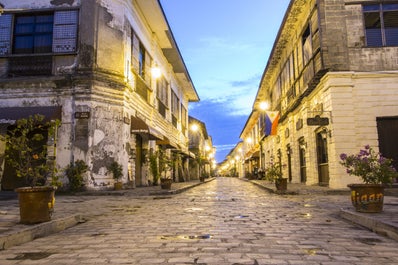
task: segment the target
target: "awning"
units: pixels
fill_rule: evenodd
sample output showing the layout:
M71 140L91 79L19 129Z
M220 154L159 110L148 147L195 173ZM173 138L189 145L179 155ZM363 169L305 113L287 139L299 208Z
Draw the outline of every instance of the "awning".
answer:
M62 106L39 106L37 107L12 107L0 108L0 124L14 124L16 120L29 117L30 115L39 114L45 116L44 120L45 122L57 119L61 119L62 115Z
M131 133L133 134L137 134L148 137L150 141L151 140L163 140L163 137L161 133L154 128L148 125L141 119L137 117L131 116Z
M170 138L164 137L165 138L161 140L157 140L156 143L156 144L164 146L167 149L180 149L178 145L178 144L171 143L169 139Z

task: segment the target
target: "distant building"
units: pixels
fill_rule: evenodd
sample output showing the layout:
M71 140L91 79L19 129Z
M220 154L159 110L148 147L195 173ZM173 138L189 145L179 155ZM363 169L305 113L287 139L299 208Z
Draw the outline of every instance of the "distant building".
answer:
M114 181L105 168L114 160L122 164L124 173L123 182L144 186L151 182L152 177L148 168L149 154L161 148L170 156L174 153L182 154L182 160L188 160L188 103L199 99L161 6L159 0L103 1L78 0L74 1L25 1L3 0L4 9L0 19L0 134L6 134L8 125L17 119L32 114L43 114L49 119L57 118L62 121L56 141L56 164L59 169L78 159L84 160L89 166L90 170L86 186L91 189L110 188ZM4 189L13 189L12 170L4 164L4 143L0 143L0 180Z
M398 143L395 138L398 133L398 19L398 4L391 1L303 0L292 0L285 15L263 75L253 107L253 112L241 134L245 144L246 163L250 165L253 161L264 168L271 161L280 161L286 165L283 170L285 175L291 182L324 185L334 188L341 188L352 182L359 182L360 180L348 175L339 163L341 153L355 153L368 144L378 149L384 156L393 158L398 167ZM268 111L277 111L278 117L274 122L276 134L269 134L270 124L265 122L270 113L260 109L262 102L267 102L269 106ZM251 143L245 140L252 138Z
M214 157L215 153L215 149L213 146L212 138L208 133L205 123L189 115L189 127L190 131L189 136L189 150L191 154L191 162L189 163L190 171L190 179L198 179L201 177L210 177L213 173L213 169L215 166L215 161Z

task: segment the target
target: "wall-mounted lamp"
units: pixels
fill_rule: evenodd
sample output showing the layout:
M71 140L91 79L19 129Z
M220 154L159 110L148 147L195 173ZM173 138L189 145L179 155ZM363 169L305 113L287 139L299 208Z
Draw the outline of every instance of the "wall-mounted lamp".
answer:
M162 73L161 74L161 70L157 65L156 63L151 69L151 73L152 77L156 79L160 77L161 77Z
M196 132L199 130L199 126L195 123L190 126L191 131Z
M300 149L304 149L304 150L307 148L307 144L304 138L305 137L303 137L299 139L299 147Z
M330 139L331 135L331 131L329 130L325 127L324 126L320 132L322 139L326 140L328 136Z
M269 109L269 105L268 102L264 101L262 101L261 103L260 101L259 108L260 106L260 110L264 111Z

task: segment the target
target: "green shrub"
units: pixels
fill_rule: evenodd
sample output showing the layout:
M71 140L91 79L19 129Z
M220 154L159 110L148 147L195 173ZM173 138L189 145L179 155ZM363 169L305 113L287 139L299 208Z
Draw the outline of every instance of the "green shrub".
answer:
M72 161L67 167L66 166L65 173L69 181L69 189L72 191L81 191L85 187L84 174L85 173L87 172L88 168L87 164L82 160L78 160L73 163Z

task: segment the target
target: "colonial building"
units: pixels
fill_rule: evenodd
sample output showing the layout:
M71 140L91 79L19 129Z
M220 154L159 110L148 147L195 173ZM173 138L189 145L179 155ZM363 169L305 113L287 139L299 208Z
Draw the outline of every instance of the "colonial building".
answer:
M209 177L212 173L213 166L215 166L214 157L215 153L215 149L213 145L211 136L208 134L207 129L205 123L189 115L189 126L190 130L189 139L189 150L191 154L190 171L190 179L198 179L201 177Z
M79 159L85 161L90 169L87 184L87 188L98 189L112 186L114 181L105 167L115 160L122 165L124 173L123 182L135 182L136 186L147 185L152 180L148 168L149 154L161 148L170 156L172 152L182 154L183 164L187 171L188 143L188 103L199 99L162 8L159 0L77 0L59 1L41 0L23 1L1 0L4 9L0 19L0 110L1 134L5 134L8 126L17 119L32 114L43 114L48 119L60 119L62 123L59 129L56 141L48 141L56 151L56 166L61 169ZM0 144L0 177L3 188L14 188L7 178L9 170L4 163L4 144Z
M398 166L398 143L395 138L398 132L398 7L396 1L309 0L292 0L284 17L263 75L253 107L255 115L251 115L241 136L245 141L251 134L258 139L259 146L245 149L253 153L257 150L263 167L269 162L277 159L284 164L284 176L293 182L302 182L308 185L326 185L332 188L343 188L349 183L361 181L355 177L349 176L339 162L340 153L356 153L367 144L377 149L385 156L395 159L395 166ZM260 104L265 102L269 104L268 111L276 111L279 119L273 120L276 131L272 133L263 133L271 129L266 124L267 112L261 111ZM246 159L253 156L248 154ZM256 130L259 134L253 135Z

